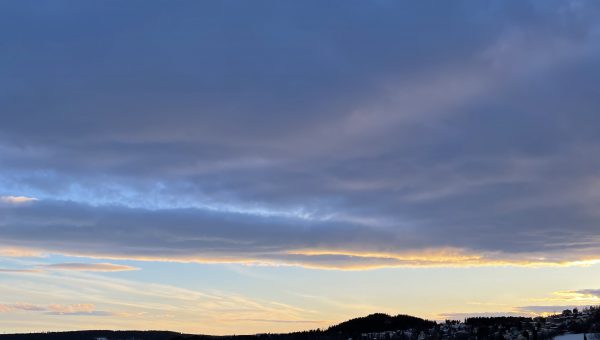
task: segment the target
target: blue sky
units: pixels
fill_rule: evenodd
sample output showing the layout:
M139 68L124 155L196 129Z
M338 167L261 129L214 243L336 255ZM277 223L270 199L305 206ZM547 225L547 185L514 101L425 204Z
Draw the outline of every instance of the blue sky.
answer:
M154 328L220 334L294 330L321 327L370 312L406 313L437 319L484 313L542 314L565 306L597 304L600 260L600 163L595 156L599 150L600 6L592 1L412 1L381 1L102 1L24 1L0 3L0 221L0 326L8 331L90 328L94 325L117 329Z

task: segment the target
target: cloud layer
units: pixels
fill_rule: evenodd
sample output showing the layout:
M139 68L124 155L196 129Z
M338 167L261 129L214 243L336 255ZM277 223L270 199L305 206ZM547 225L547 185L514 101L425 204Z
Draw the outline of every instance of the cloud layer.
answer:
M113 313L102 311L97 311L95 305L91 304L74 304L70 305L54 304L46 306L24 303L16 303L14 304L0 304L0 313L23 312L43 312L47 315L57 315L74 316L78 315L97 316L109 316Z
M126 271L136 270L140 269L135 267L124 265L115 264L109 263L57 263L55 264L43 265L42 268L53 270L81 271L111 272Z
M284 264L340 269L397 266L588 263L600 259L600 176L600 162L594 155L600 151L600 100L596 89L600 79L600 5L591 1L427 2L410 3L346 1L325 6L320 2L183 2L178 6L143 2L85 4L73 1L56 1L39 7L23 3L4 4L0 20L5 35L0 63L6 72L0 84L0 246L98 257Z
M21 275L8 275L3 278L0 291L0 325L8 331L12 329L24 332L35 330L41 331L104 328L102 329L146 329L149 324L158 329L170 329L190 333L231 334L233 330L243 329L250 334L264 330L265 322L271 323L270 329L282 332L294 327L301 329L308 327L325 327L333 323L325 313L315 311L312 307L304 308L265 298L252 298L233 292L224 292L212 289L204 290L183 288L170 285L117 279L103 274L74 272L66 275L48 271L21 280Z

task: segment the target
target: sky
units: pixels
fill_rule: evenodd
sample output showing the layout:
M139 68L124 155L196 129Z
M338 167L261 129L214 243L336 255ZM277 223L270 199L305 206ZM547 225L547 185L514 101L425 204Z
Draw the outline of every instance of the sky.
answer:
M346 0L320 1L256 0L5 1L0 2L0 329L4 332L92 329L159 329L208 334L241 334L315 329L374 312L412 315L436 320L461 319L470 315L536 315L600 303L600 112L600 2L578 0L434 1Z

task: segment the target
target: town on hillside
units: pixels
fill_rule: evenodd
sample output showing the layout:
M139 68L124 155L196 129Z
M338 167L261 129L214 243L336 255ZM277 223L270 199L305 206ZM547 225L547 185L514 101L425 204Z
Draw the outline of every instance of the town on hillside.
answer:
M396 330L362 333L359 337L364 340L425 340L432 339L481 340L485 339L496 340L537 340L552 339L565 334L579 334L579 337L575 336L569 337L570 340L600 340L600 307L588 307L581 310L576 308L572 310L568 309L559 314L542 317L531 318L527 317L476 317L468 318L463 321L447 320L442 323L437 323L427 329L420 329L412 328L404 330Z

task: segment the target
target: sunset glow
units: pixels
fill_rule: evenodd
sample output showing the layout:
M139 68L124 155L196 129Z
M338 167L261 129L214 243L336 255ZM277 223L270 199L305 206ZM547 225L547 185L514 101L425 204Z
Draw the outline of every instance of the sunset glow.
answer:
M429 1L310 1L10 0L0 2L0 331L4 333L97 329L120 330L163 330L214 335L272 333L317 329L372 313L405 314L433 320L462 320L471 316L540 316L600 303L600 2L583 0Z

